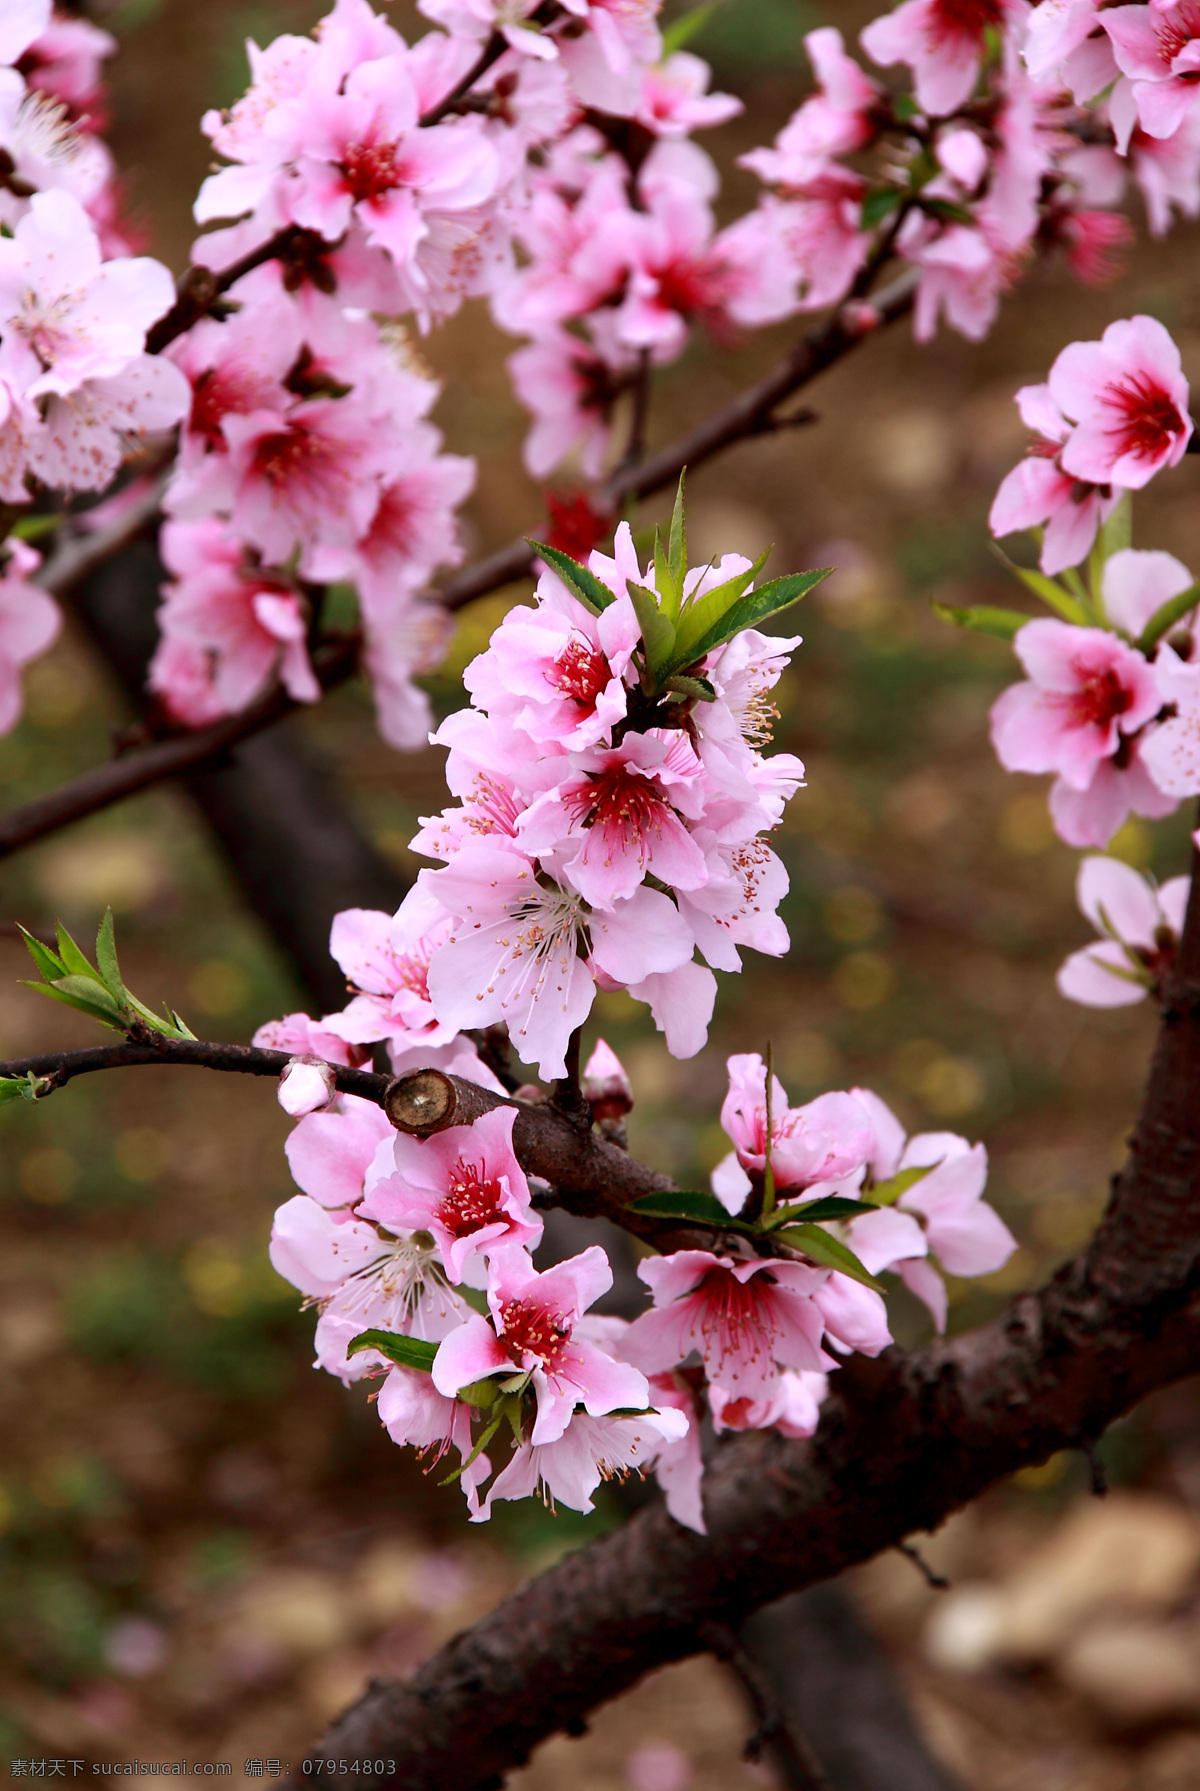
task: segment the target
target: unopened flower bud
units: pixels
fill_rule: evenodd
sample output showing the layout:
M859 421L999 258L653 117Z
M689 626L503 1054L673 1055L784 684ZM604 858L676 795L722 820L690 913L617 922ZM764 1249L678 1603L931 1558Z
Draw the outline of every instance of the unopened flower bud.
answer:
M620 1119L630 1111L634 1103L630 1081L619 1059L605 1041L599 1039L583 1072L582 1091L598 1123L608 1119Z
M279 1103L290 1116L300 1118L328 1106L336 1091L334 1071L330 1065L313 1056L298 1056L290 1059L281 1073L278 1094Z
M864 300L850 300L843 306L842 313L846 326L858 336L865 336L879 328L883 320L882 315L876 306Z

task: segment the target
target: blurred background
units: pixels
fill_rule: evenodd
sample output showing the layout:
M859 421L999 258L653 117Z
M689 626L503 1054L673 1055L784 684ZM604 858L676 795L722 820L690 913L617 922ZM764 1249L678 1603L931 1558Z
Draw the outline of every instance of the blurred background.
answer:
M859 1083L879 1091L911 1129L954 1129L988 1144L993 1198L1022 1244L1000 1275L952 1290L951 1326L970 1328L1043 1279L1089 1236L1134 1116L1154 1031L1149 1006L1098 1014L1059 999L1052 972L1091 933L1073 905L1077 856L1052 835L1042 781L1002 774L987 743L987 706L1014 674L1008 648L941 625L930 603L1023 603L989 550L985 516L997 483L1025 446L1011 394L1044 374L1059 348L1137 310L1161 318L1200 377L1199 233L1182 227L1161 245L1139 238L1126 278L1102 292L1078 287L1059 266L1032 272L981 347L949 335L918 349L902 323L809 389L816 426L738 449L690 481L693 557L774 546L773 573L834 562L840 570L799 613L804 642L781 689L777 742L809 767L778 844L791 872L791 955L723 979L717 1022L701 1057L677 1064L628 998L601 996L588 1029L617 1048L635 1083L630 1148L693 1186L725 1151L717 1119L728 1051L773 1049L792 1100ZM0 1757L205 1758L284 1765L375 1674L401 1674L526 1575L623 1516L613 1495L592 1519L505 1506L487 1531L467 1529L460 1499L387 1441L366 1398L310 1370L311 1319L265 1257L271 1210L288 1195L284 1115L258 1082L164 1070L82 1079L41 1108L0 1113ZM1087 1463L1067 1453L995 1490L926 1545L952 1587L936 1593L898 1553L846 1577L855 1599L899 1661L930 1747L971 1791L1177 1791L1200 1783L1200 1400L1190 1383L1134 1412L1099 1447L1114 1494L1093 1501ZM304 1000L182 795L164 789L71 829L0 867L0 918L46 929L58 917L86 938L111 902L128 979L146 1001L170 1000L199 1034L237 1039ZM190 201L211 160L198 117L245 87L244 39L310 27L322 9L308 0L124 0L106 20L123 40L111 70L114 147L147 248L179 270L188 261ZM587 1738L550 1742L514 1784L675 1791L772 1783L769 1769L740 1762L748 1716L722 1668L704 1660L662 1673L598 1717ZM436 414L451 448L479 457L479 486L465 513L471 555L539 522L542 502L519 462L524 423L502 371L507 342L475 304L418 348L447 384ZM695 43L748 113L704 140L728 175L722 206L733 216L754 194L733 157L773 136L807 89L802 32L832 22L851 36L876 8L782 0L725 0ZM73 630L29 673L27 717L0 745L4 804L22 802L104 758L127 712L103 664ZM443 806L440 752L400 756L381 745L363 691L352 687L286 726L318 743L360 823L405 876L416 818ZM659 379L651 441L668 439L762 371L796 332L792 325L730 349L701 344ZM0 936L0 1049L5 1057L96 1040L87 1022L21 988L22 950ZM1135 539L1200 566L1193 459L1137 500ZM1132 821L1111 849L1164 878L1187 868L1187 817L1150 828ZM524 586L468 609L433 695L442 712L462 703L458 673ZM895 1332L906 1343L928 1334L918 1308L896 1301Z

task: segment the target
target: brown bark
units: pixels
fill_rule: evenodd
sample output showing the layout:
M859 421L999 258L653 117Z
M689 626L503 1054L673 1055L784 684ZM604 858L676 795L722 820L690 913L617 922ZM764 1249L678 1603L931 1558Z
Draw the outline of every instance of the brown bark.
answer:
M660 1503L644 1509L625 1527L543 1573L434 1657L405 1684L377 1683L329 1731L312 1758L384 1758L393 1763L383 1782L412 1791L483 1791L555 1730L578 1727L596 1705L628 1688L650 1669L698 1651L704 1624L740 1625L753 1610L937 1524L997 1480L1064 1447L1088 1443L1147 1392L1200 1369L1200 889L1195 878L1185 931L1167 999L1143 1108L1105 1217L1088 1250L1037 1294L1018 1297L1004 1316L980 1330L905 1355L892 1349L875 1363L854 1359L838 1374L817 1435L806 1444L752 1432L721 1448L705 1478L706 1537L675 1525Z

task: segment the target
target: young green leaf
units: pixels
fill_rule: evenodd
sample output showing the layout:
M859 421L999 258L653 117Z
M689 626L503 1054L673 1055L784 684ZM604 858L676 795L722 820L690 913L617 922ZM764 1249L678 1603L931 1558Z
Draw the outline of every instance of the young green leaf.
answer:
M798 602L829 575L834 568L825 568L804 573L784 576L742 597L726 610L721 619L698 640L689 642L687 650L688 656L667 668L670 673L697 660L746 629L754 627Z
M682 594L682 586L674 578L669 561L668 553L663 544L660 530L655 528L653 563L655 576L655 588L658 594L659 607L666 616L673 621L678 615Z
M674 1190L642 1196L629 1203L627 1211L646 1217L686 1220L703 1225L747 1229L742 1223L732 1216L711 1193L697 1191Z
M0 1077L0 1105L23 1098L28 1098L28 1086L24 1078Z
M1075 624L1088 625L1091 620L1084 607L1054 579L1037 571L1018 566L993 543L992 550L1009 571L1021 581L1024 585L1065 619Z
M991 606L951 607L935 601L931 606L935 614L944 621L963 628L988 634L1006 640L1012 640L1020 628L1033 619L1028 614Z
M56 926L60 956L67 972L85 976L96 977L95 969L59 921Z
M94 975L84 976L72 974L58 979L53 984L25 982L27 986L53 999L78 1010L119 1031L125 1031L125 1018L105 987Z
M347 1356L373 1349L399 1365L428 1372L438 1351L438 1344L372 1327L355 1336L347 1346Z
M718 623L754 580L770 553L769 548L749 567L712 589L693 598L682 614L677 631L676 664L682 668L700 655L691 650L692 643L699 640Z
M716 691L710 681L701 677L691 677L681 673L676 673L665 680L664 688L668 691L692 700L708 702L716 700Z
M913 1167L903 1170L887 1180L873 1186L870 1191L872 1202L879 1206L893 1205L906 1190L925 1177L936 1164Z
M806 1203L793 1204L777 1207L770 1220L770 1229L795 1221L814 1223L851 1218L877 1210L876 1203L835 1196L828 1196Z
M54 982L66 974L66 966L57 955L18 923L19 929L37 968L46 982Z
M110 994L118 1005L125 1005L126 993L119 968L115 944L113 914L110 906L106 910L98 931L96 946L96 960L101 979Z
M563 580L581 602L595 614L599 614L615 600L614 594L587 568L559 549L528 539L527 543Z
M893 187L880 187L868 192L862 203L860 228L864 231L873 230L899 206L902 196L899 190Z
M654 593L644 586L629 581L627 587L640 627L647 665L658 681L671 658L676 636L674 625L660 610Z
M883 1292L882 1285L872 1276L849 1248L815 1223L788 1226L772 1234L776 1238L803 1253L819 1264L841 1273L877 1291Z
M686 522L684 501L686 473L686 467L680 474L669 533L668 552L668 564L672 580L678 593L676 608L682 599L687 564Z
M1135 644L1145 653L1150 653L1160 639L1179 621L1200 603L1200 583L1194 583L1181 593L1163 603L1153 614Z
M682 14L662 30L662 57L663 61L686 45L702 30L716 10L717 0L708 0L708 3L697 6Z

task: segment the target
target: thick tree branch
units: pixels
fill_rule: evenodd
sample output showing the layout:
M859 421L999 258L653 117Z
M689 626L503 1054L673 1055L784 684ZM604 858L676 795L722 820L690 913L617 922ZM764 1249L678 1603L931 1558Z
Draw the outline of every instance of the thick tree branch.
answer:
M873 1364L854 1357L837 1376L816 1437L804 1444L751 1432L720 1449L705 1479L706 1537L681 1529L656 1503L622 1529L542 1574L435 1656L406 1684L377 1684L329 1731L313 1758L387 1757L396 1763L386 1782L410 1791L483 1791L548 1735L572 1724L654 1668L699 1650L705 1622L737 1627L750 1613L791 1589L810 1585L938 1523L1001 1477L1101 1432L1146 1393L1200 1368L1200 877L1194 877L1188 917L1130 1156L1092 1246L1037 1295L1022 1295L994 1324L906 1355L891 1350Z

